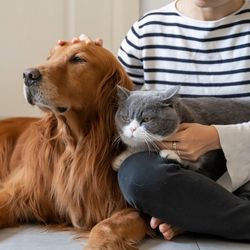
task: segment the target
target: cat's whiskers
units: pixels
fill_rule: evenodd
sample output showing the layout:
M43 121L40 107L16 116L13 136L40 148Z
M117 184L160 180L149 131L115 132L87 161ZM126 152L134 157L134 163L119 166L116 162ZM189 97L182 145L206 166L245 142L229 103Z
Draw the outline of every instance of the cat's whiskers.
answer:
M150 144L148 140L147 142L147 138L144 138L144 140L148 148L148 151L151 151L151 146L150 148L151 142Z
M114 139L112 143L112 146L116 146L121 142L121 138L118 134Z
M154 143L157 147L159 150L159 147L156 142L162 141L158 139L160 138L157 136L151 135L153 134L148 134L148 135L150 138L153 144Z
M150 144L154 150L159 151L160 151L160 149L156 143L154 141L156 140L153 135L150 134L146 131L144 131L145 139L145 141L149 142L146 144L148 145L148 143ZM150 148L149 149L150 151Z
M160 151L160 149L156 142L157 141L159 140L151 134L147 133L147 137L148 136L150 140L150 144L152 145L155 150Z
M147 132L148 137L149 136L152 141L159 141L159 137L153 135Z

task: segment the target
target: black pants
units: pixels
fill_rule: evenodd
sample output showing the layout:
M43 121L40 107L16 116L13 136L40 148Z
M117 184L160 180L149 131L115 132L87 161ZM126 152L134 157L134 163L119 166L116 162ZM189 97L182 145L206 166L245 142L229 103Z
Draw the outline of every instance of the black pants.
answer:
M119 184L122 192L126 200L134 207L146 214L156 217L169 224L180 227L185 230L190 232L211 234L231 239L244 240L250 240L250 202L240 198L226 190L208 178L191 170L183 169L178 163L172 162L162 158L156 153L142 152L131 156L124 161L118 173Z

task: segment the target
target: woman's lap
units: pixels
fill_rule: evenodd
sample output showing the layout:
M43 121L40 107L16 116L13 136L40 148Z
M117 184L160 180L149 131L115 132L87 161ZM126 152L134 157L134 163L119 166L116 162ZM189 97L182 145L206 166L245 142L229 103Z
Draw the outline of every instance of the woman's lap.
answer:
M118 173L119 184L125 198L130 204L148 215L156 217L171 225L180 227L188 231L202 233L214 234L228 238L235 239L250 240L250 202L241 199L226 190L208 178L192 171L182 168L180 164L163 159L157 153L149 152L142 152L129 157L122 165Z

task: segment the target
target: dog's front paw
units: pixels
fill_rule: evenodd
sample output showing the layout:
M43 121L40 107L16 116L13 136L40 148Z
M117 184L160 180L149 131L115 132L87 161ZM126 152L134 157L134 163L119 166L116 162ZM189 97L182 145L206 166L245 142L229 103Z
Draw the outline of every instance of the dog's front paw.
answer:
M160 151L160 155L163 159L164 158L177 161L177 162L182 163L182 161L176 152L175 154L175 151L169 150L164 149L166 150L162 150Z
M96 225L91 231L89 239L87 244L84 250L138 250L137 246L136 246L135 242L126 240L124 237L120 236L118 232L119 232L119 229L116 229L111 227L107 224Z
M122 242L102 242L104 243L97 246L97 245L88 244L84 249L85 250L138 250L138 248L136 247L134 247L130 244L129 244Z

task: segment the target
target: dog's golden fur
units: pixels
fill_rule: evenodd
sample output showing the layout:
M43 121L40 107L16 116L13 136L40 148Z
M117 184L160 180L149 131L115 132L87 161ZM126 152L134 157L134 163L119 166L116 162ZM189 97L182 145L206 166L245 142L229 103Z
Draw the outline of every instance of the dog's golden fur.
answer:
M131 90L132 84L128 77L113 55L102 47L89 43L80 42L75 44L68 43L63 46L58 46L53 50L46 63L37 67L42 76L34 86L26 86L26 96L30 103L36 105L45 112L45 116L41 118L12 118L0 121L0 176L1 180L0 199L0 226L5 227L26 222L34 221L57 224L72 225L85 231L94 228L90 234L88 249L136 249L131 242L135 242L143 238L147 230L145 222L135 210L128 208L119 190L116 173L112 169L111 164L113 159L121 150L120 145L113 142L116 136L114 121L117 101L116 96L116 85L118 84Z

